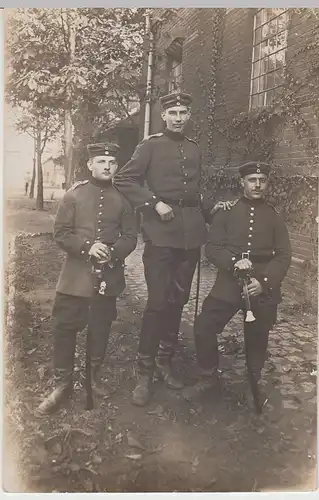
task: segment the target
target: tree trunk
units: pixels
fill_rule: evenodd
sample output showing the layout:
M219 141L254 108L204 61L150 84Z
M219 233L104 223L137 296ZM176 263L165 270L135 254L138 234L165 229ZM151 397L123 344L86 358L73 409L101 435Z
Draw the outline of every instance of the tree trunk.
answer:
M32 199L34 198L34 191L35 187L36 171L36 137L34 137L34 148L33 165L33 169L31 183L30 187L29 198Z
M69 86L67 89L67 105L65 111L64 133L65 145L65 157L66 165L65 163L66 177L66 189L70 188L73 182L74 171L73 158L73 130L71 113L72 105L72 91ZM69 44L70 48L69 59L70 65L72 65L74 61L75 57L76 37L76 31L73 17L71 11L67 11L67 22L69 33Z
M36 150L37 152L37 188L36 209L39 210L43 210L44 208L43 189L43 179L42 164L41 141L41 132L40 123L38 123L37 126Z
M70 188L73 182L73 146L72 142L73 136L72 127L71 112L67 109L65 112L64 135L65 151L65 160L66 164L65 164L66 186L65 184L66 190Z

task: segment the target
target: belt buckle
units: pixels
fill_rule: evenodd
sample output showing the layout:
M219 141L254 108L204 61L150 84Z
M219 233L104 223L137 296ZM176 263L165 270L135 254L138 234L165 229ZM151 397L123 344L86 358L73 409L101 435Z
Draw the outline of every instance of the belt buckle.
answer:
M243 252L241 258L244 259L249 259L250 258L249 253L250 252Z

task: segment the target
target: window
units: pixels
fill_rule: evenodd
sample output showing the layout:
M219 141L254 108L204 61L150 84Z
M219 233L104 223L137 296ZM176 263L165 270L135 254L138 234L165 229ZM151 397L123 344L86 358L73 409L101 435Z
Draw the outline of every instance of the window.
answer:
M274 9L268 8L258 10L254 17L253 48L250 99L249 108L253 109L270 104L274 97L278 89L282 86L284 79L284 69L286 61L288 10L281 8Z
M168 57L167 59L168 81L168 92L180 92L182 84L182 60L183 42L183 38L176 38L169 47L166 52Z
M176 91L177 92L181 91L182 75L182 63L178 61L174 60L171 60L170 63L171 68L170 69L169 75L168 92L172 92Z

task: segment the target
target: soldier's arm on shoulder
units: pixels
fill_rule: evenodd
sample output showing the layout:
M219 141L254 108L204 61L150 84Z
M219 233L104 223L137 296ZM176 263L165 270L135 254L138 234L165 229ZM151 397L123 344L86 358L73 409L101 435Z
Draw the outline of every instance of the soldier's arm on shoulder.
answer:
M65 251L70 254L84 259L85 261L88 257L88 252L94 241L76 234L75 229L76 196L73 190L69 190L64 196L59 205L54 225L54 239L59 246Z
M214 264L217 268L229 271L233 271L234 264L237 260L232 252L226 248L227 240L227 232L226 230L228 213L221 210L215 214L211 224L205 249L205 253L208 260Z
M276 212L274 219L274 256L263 273L261 283L265 289L269 289L279 286L286 275L290 265L292 253L289 235L287 227L282 216Z
M113 261L119 260L123 260L135 249L137 242L137 228L136 215L133 210L129 202L121 195L123 202L123 208L121 224L121 234L117 240L111 248L112 258Z
M152 142L157 139L144 139L136 148L131 158L116 174L114 180L114 184L122 194L126 196L132 205L136 208L144 206L146 207L153 207L157 202L156 196L148 187L144 186L147 170L151 161L152 147Z

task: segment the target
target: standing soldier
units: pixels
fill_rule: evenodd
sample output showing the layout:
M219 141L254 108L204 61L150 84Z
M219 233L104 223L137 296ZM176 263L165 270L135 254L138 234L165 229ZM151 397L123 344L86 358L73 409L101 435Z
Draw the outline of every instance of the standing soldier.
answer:
M157 133L146 138L137 147L131 159L118 173L115 178L115 183L118 188L138 210L142 210L142 233L145 244L143 256L144 270L148 291L148 299L142 322L136 369L138 381L133 394L132 402L137 405L145 405L149 399L155 366L157 375L172 389L181 389L184 385L174 377L170 363L177 339L183 307L189 299L191 285L196 265L200 257L200 248L206 240L206 226L201 205L200 180L201 176L201 155L197 143L183 134L183 130L190 117L191 96L184 93L174 93L161 98L162 111L161 115L166 125L165 133Z
M59 207L54 228L54 238L58 245L67 253L57 286L57 291L53 309L54 326L53 335L53 361L56 385L53 393L41 403L37 412L43 414L53 412L72 389L72 376L77 332L82 331L88 323L92 335L91 356L91 370L92 390L99 395L105 394L99 370L103 362L112 323L116 317L116 298L125 288L124 269L124 259L135 249L137 238L135 219L131 206L112 184L117 167L116 155L119 148L115 143L88 145L89 158L88 167L91 172L90 180L77 182L65 195Z
M243 301L241 288L235 276L238 270L249 272L251 278L247 288L255 321L244 323L244 331L247 367L257 386L260 379L266 356L269 332L276 320L277 306L281 299L280 287L289 267L291 259L291 250L287 228L282 218L273 207L264 200L264 195L267 188L270 169L269 165L264 163L249 162L239 168L244 194L229 212L219 211L213 218L206 247L206 256L218 269L216 281L208 297L204 300L201 313L195 322L195 342L198 362L201 374L200 380L193 386L184 389L183 394L187 400L196 400L204 393L215 387L218 381L218 347L217 336L239 309L247 310ZM265 402L260 400L260 406Z

